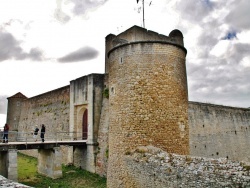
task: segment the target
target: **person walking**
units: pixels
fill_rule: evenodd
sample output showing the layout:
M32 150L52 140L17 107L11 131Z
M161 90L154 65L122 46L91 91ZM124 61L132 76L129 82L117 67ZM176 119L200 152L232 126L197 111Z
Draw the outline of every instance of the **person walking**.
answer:
M37 141L37 137L39 130L38 126L36 125L35 126L34 133L33 134L33 138L35 139L35 143Z
M46 141L44 140L45 130L45 126L46 125L42 124L41 133L40 138L41 136L42 142Z
M8 143L8 135L9 129L9 125L6 123L4 127L3 136L3 143Z

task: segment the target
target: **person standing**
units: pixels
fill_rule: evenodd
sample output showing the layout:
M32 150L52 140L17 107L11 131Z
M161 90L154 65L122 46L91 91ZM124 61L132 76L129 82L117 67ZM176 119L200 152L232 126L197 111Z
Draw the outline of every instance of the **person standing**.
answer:
M35 139L35 143L37 141L37 137L39 129L37 125L35 125L34 133L33 134L33 138Z
M9 125L6 123L4 127L3 138L3 143L8 143L8 135L9 129Z
M41 136L42 142L46 141L44 140L45 130L45 126L46 125L42 124L41 133L40 138Z

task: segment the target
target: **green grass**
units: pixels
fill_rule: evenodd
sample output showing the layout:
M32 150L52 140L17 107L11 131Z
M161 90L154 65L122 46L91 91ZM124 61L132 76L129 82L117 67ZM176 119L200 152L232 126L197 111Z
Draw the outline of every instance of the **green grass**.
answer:
M32 157L27 156L20 153L18 153L18 182L26 185L38 188L49 188L47 187L54 188L106 188L106 178L101 177L95 174L80 169L73 166L62 166L63 176L62 178L56 179L52 179L41 175L37 173L37 159Z

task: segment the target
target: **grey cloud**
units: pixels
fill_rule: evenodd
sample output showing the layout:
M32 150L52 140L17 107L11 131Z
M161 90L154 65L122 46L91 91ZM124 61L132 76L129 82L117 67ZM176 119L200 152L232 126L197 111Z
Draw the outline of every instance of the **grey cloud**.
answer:
M24 55L21 48L19 46L20 44L10 33L0 32L0 61L3 61L10 58L14 57L16 59L23 59Z
M58 61L63 63L72 62L76 62L90 60L96 58L98 55L99 54L97 50L93 48L86 46L88 47L84 47L77 50L68 54L63 57L59 58Z
M232 10L231 10L227 16L226 15L225 21L230 24L233 28L241 30L244 29L250 29L250 25L249 21L250 15L250 1L248 0L238 0L234 3L237 3L237 6L233 6Z
M233 44L226 55L227 63L230 64L239 64L244 57L249 56L250 56L249 52L250 46L250 44L244 43L235 43L237 44Z
M72 12L73 14L78 16L86 14L87 11L91 9L95 9L104 4L109 0L83 0L71 0L63 3L65 4L69 4L69 2L73 3L73 7ZM62 10L62 6L63 0L57 0L57 7L54 13L55 18L59 21L63 23L66 23L71 20L71 17Z
M37 61L42 61L43 59L43 52L38 48L32 48L27 56L32 60Z
M187 67L187 71L189 86L189 99L192 101L210 102L210 103L231 105L235 106L248 107L250 106L250 102L249 98L250 94L250 89L249 76L250 68L242 67L239 66L239 62L231 62L234 60L223 58L211 58L206 61L201 61L204 63L195 63L189 62ZM243 57L239 58L235 58L234 61L238 61L238 59L242 59ZM239 47L235 47L237 51Z
M4 61L8 59L13 59L18 60L29 59L38 61L42 60L43 56L43 52L37 48L32 48L29 53L24 52L22 48L20 46L21 42L16 40L12 34L5 32L0 31L0 61Z
M7 98L9 96L4 95L2 96L0 96L0 114L7 114L7 101L8 103Z
M214 34L212 33L205 33L201 34L201 35L197 37L197 44L199 47L197 50L197 57L200 58L208 58L210 56L210 52L216 44L217 44L218 40Z
M179 1L176 5L177 11L178 9L180 13L183 18L190 21L195 22L199 22L202 20L213 10L214 4L208 0L187 0L183 1Z
M96 1L90 0L83 0L85 1L79 0L72 0L73 5L74 3L73 13L76 15L81 15L85 14L88 9L98 8L100 6L106 3L109 0L94 0Z
M192 50L194 56L191 57L187 56L187 68L189 96L189 100L194 101L207 102L217 104L222 104L231 106L250 107L250 88L249 77L250 67L242 66L241 61L246 57L250 57L249 51L250 47L250 43L240 43L237 38L237 36L242 29L249 29L250 25L249 22L250 12L245 11L250 9L248 0L222 0L212 3L208 0L189 0L185 1L179 0L176 4L176 8L181 16L185 24L179 23L183 27L184 35L190 31L189 24L191 28L194 25L199 26L201 33L194 38L197 38L190 43L187 42L188 50ZM226 52L217 58L210 53L214 46L218 44L223 37L227 40L231 40ZM217 19L212 18L214 15L222 15Z

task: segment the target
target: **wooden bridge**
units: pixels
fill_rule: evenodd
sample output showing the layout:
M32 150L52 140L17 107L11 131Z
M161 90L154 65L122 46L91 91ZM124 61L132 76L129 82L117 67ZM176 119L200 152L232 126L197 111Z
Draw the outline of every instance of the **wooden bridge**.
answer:
M40 135L37 135L37 141L33 137L32 133L27 133L21 132L21 133L14 131L9 131L9 139L7 143L0 142L0 175L12 180L17 181L18 177L17 172L17 154L18 150L23 150L38 149L38 173L45 175L52 178L58 178L62 176L62 155L61 151L60 146L64 145L78 147L82 147L87 144L87 139L83 139L82 133L72 132L61 132L45 133L45 142L41 142ZM1 139L2 137L2 133L0 133Z

